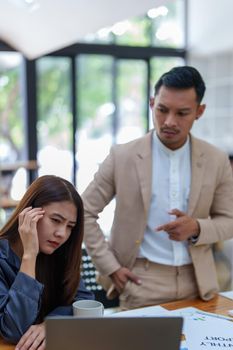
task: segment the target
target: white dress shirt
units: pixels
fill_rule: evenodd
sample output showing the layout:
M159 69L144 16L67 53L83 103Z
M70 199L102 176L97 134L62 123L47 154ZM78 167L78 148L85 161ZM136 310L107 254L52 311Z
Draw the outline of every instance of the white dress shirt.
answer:
M154 132L153 136L152 157L152 193L147 225L143 240L139 250L139 257L143 257L153 262L168 265L179 266L191 263L191 258L188 251L187 245L187 241L178 242L169 239L169 235L164 231L155 231L155 227L176 219L176 216L167 214L172 209L178 209L182 211L187 212L191 178L190 140L188 139L182 147L173 151L164 146Z

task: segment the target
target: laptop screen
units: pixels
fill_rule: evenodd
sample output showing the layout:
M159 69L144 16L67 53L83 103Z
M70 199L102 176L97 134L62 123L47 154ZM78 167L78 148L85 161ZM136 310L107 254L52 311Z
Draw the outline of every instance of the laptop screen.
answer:
M46 318L46 350L179 350L183 319L180 317L115 317L89 318L63 317L58 317Z

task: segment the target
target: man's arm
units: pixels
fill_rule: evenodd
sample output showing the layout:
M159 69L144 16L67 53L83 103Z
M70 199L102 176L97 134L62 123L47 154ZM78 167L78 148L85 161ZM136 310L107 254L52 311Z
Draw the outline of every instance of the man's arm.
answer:
M228 158L226 155L225 161L221 169L221 174L215 190L213 199L212 204L210 210L210 215L208 219L203 219L199 218L198 222L200 226L200 234L196 245L209 244L216 243L216 242L229 239L233 237L233 182L232 169Z
M142 284L141 283L141 280L133 273L127 268L126 267L122 267L116 271L110 275L110 276L115 287L115 288L119 294L123 291L128 280L132 281L133 282L138 285Z
M107 204L114 198L115 194L114 167L114 153L112 148L110 153L103 163L100 166L92 181L82 195L82 197L84 204L85 217L84 234L84 240L88 253L92 258L93 262L100 273L104 275L110 275L121 267L110 247L97 221L99 217L99 213L101 213Z
M216 243L216 242L232 238L233 236L233 181L232 170L227 157L225 157L224 163L222 162L220 174L216 183L216 188L213 189L213 198L208 218L196 218L188 216L187 214L177 209L170 210L169 214L176 216L176 219L172 221L155 228L155 231L165 231L168 233L171 240L180 241L188 240L195 245Z

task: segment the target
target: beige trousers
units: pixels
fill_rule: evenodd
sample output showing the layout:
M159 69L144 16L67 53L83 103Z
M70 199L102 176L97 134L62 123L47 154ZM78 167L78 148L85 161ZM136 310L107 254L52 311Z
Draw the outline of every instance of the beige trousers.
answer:
M150 305L154 305L181 299L191 299L196 297L199 295L193 268L192 264L180 266L179 267L159 264L151 262L143 258L138 258L132 270L132 272L138 276L142 282L140 286L130 281L128 281L123 292L120 296L120 307L124 310Z

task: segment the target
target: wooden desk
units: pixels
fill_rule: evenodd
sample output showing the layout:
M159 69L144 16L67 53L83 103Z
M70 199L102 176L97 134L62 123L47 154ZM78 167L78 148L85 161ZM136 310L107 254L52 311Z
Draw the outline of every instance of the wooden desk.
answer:
M1 338L0 339L0 349L3 350L11 350L15 349L15 345L11 345L6 342Z
M216 296L215 298L210 301L206 302L202 301L201 299L189 300L184 300L172 302L160 305L162 306L169 310L174 310L180 308L186 307L190 307L190 306L198 308L204 311L221 314L223 315L227 315L227 310L232 309L233 309L233 300L220 296ZM14 345L7 344L1 337L0 339L0 349L3 350L11 350L16 349Z
M176 301L160 305L162 306L169 310L174 310L179 308L188 307L195 307L204 311L209 312L216 313L224 315L228 315L227 312L229 309L233 309L233 300L224 297L219 295L216 296L216 297L211 300L207 302L200 300L202 299Z

